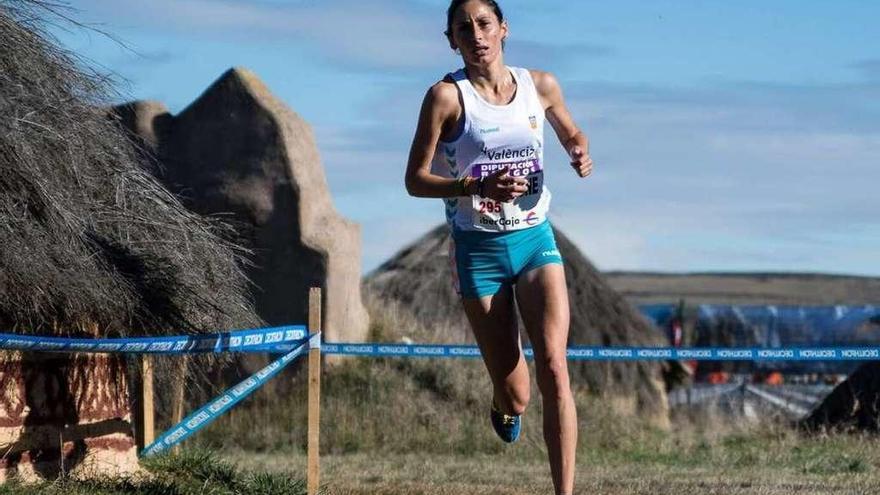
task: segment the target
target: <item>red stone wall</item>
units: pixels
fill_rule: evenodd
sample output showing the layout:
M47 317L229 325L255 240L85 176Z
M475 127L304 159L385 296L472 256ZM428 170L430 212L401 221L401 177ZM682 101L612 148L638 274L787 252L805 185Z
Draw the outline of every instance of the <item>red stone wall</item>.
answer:
M60 474L81 475L130 473L137 470L136 448L132 428L128 385L124 358L110 355L22 353L0 351L0 482L15 475L24 480L53 479Z

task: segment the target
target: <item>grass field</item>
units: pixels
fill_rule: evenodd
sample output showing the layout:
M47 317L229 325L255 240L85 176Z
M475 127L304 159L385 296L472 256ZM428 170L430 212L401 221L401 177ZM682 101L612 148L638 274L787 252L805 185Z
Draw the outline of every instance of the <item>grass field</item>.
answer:
M322 482L324 494L545 494L551 486L540 429L540 403L535 401L527 413L522 439L511 447L503 443L491 432L481 392L488 384L480 382L479 362L442 364L388 359L380 361L357 360L326 374L322 423ZM880 451L877 436L850 434L808 436L771 417L762 423L739 423L718 414L675 415L671 430L660 430L635 418L618 415L601 399L578 392L579 430L577 477L578 493L601 494L699 495L706 494L880 494ZM234 494L305 494L304 391L296 386L283 398L262 390L252 402L235 410L195 437L181 456L146 461L146 476L131 479L78 482L69 480L29 487L0 486L0 494L94 495L139 493L179 495ZM465 387L464 375L473 382Z
M839 435L811 438L780 426L754 426L746 430L716 425L714 430L697 431L688 426L673 432L632 431L615 441L605 432L588 439L589 432L581 431L577 477L578 493L603 494L693 495L710 493L725 494L880 494L880 454L875 437ZM541 446L526 438L523 445L504 446L498 453L463 454L371 452L322 455L322 481L327 494L491 494L547 494L552 486ZM305 473L304 454L224 452L224 457L245 469L261 469L281 473Z
M697 432L688 427L678 432L631 432L612 444L604 433L582 441L579 447L577 493L619 495L642 494L658 495L737 494L773 495L794 494L876 494L880 488L880 454L875 437L842 435L808 438L782 427L755 426L748 431L721 430ZM542 449L526 438L522 443L503 447L494 453L469 453L393 452L385 449L322 455L322 492L328 495L397 494L546 494L551 486ZM187 449L182 455L163 457L145 462L145 473L135 478L82 481L64 480L33 486L8 485L0 487L1 494L91 495L144 494L189 495L263 494L298 495L305 493L306 454L298 450L258 452L235 449L212 451Z
M541 406L534 384L532 402L524 420L523 437L511 447L498 440L489 426L488 415L490 385L481 362L466 360L393 359L353 359L324 372L322 408L322 483L327 494L544 494L552 491L540 426ZM574 387L579 414L577 493L674 495L719 494L880 494L880 451L877 437L864 435L809 436L794 430L779 418L766 417L761 423L745 423L711 412L675 414L670 430L662 430L639 418L619 414L608 399L595 396L575 382ZM233 411L200 437L200 442L245 470L257 469L294 476L305 476L305 400L304 373L298 373L285 394L261 394L246 408ZM401 327L418 341L429 342L433 336L399 314L391 318L373 308L373 341L397 341Z
M535 385L521 440L510 447L495 437L488 420L490 385L482 364L475 360L385 359L355 358L325 370L322 380L321 440L323 492L328 495L389 494L547 494L552 490L540 426L541 406ZM880 437L856 434L809 435L796 431L778 418L766 417L759 423L744 423L715 412L679 412L672 417L671 429L660 429L648 421L616 410L612 399L591 395L582 384L573 383L579 414L577 493L618 495L789 494L880 494ZM304 494L306 469L306 374L301 371L282 376L185 443L184 455L146 461L144 475L135 478L85 481L64 480L35 486L0 485L0 494L107 495L138 493L173 495ZM420 334L407 321L374 319L374 341L398 341L390 329L406 328L419 341L430 342L430 335Z
M674 462L643 459L619 460L615 462L595 462L582 456L578 468L577 481L578 493L618 495L639 494L701 495L707 493L730 494L877 494L880 484L876 464L870 467L863 465L862 461L797 461L792 459L782 462L790 465L748 463L730 464ZM526 459L507 453L496 455L456 456L443 455L405 454L386 455L360 454L328 456L322 459L323 483L327 494L456 494L546 494L552 489L544 459ZM241 466L260 466L271 470L304 472L306 459L302 456L253 455L238 460Z

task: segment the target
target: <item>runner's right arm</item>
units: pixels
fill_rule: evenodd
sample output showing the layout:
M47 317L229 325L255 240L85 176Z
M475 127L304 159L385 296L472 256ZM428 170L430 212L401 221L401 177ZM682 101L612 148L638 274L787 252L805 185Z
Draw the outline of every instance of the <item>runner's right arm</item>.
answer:
M444 130L448 131L456 126L461 113L457 91L453 83L441 81L432 86L427 92L423 101L415 134L411 147L405 177L406 190L410 195L418 197L445 198L459 196L460 186L456 179L440 177L431 173L431 164L437 144ZM466 191L471 194L475 191Z
M476 181L470 183L463 194L458 180L438 176L431 173L431 164L439 139L443 136L451 136L457 128L462 110L454 83L442 81L432 86L425 95L409 156L405 179L406 190L409 194L416 197L443 198L477 194L479 186ZM483 187L484 197L501 201L510 201L523 194L527 189L523 179L510 177L503 169L485 178L485 183Z

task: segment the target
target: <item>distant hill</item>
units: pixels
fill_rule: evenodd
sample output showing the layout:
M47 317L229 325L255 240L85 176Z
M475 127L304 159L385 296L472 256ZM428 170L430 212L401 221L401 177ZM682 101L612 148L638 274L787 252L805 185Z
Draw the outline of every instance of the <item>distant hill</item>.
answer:
M880 277L870 277L797 273L668 273L611 271L603 274L611 286L633 304L641 304L673 302L683 299L690 305L703 303L728 304L771 304L820 305L843 304L847 305L868 304L880 304Z

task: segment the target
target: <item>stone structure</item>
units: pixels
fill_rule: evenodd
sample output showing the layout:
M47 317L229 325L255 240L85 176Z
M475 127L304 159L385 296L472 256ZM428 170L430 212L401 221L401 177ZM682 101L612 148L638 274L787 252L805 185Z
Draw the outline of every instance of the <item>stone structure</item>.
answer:
M139 470L132 427L124 357L103 355L53 355L12 352L0 352L0 446L4 446L0 462L0 484L12 476L22 481L53 479L61 474L78 477L130 474Z
M312 131L306 122L270 93L268 89L252 72L236 67L228 71L180 114L172 116L161 102L131 102L115 109L125 126L131 129L146 152L157 159L156 175L193 210L206 215L227 215L240 235L239 241L254 252L248 274L255 285L254 294L257 313L269 324L304 323L307 319L307 294L310 286L324 288L323 321L325 339L329 341L364 341L368 327L368 316L362 304L360 292L360 231L357 225L341 217L333 206Z

